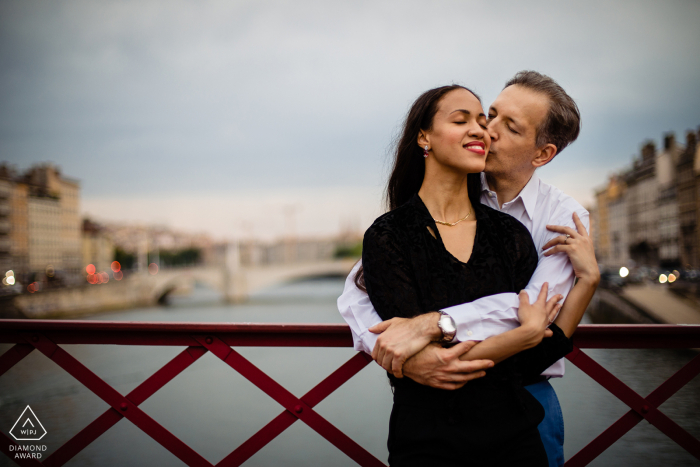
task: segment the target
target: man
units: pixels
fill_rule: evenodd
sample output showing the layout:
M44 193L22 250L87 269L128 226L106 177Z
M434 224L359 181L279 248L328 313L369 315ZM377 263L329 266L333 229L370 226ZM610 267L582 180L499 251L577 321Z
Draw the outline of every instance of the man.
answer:
M588 212L575 201L557 189L540 181L535 172L577 138L580 128L580 116L576 104L555 81L537 72L524 71L510 80L490 108L488 129L492 142L482 180L482 203L512 215L526 226L532 235L539 254L538 266L526 289L531 301L537 297L545 282L549 284L550 297L559 294L567 298L562 308L579 323L600 279L591 240L588 234ZM518 307L531 305L514 293L500 294L408 319L396 318L383 322L374 309L367 295L354 284L358 263L348 278L343 295L338 300L339 310L352 329L356 349L369 353L384 368L398 377L405 375L420 383L443 389L457 389L472 379L482 376L489 361L470 362L459 360L459 356L470 348L470 341L480 341L518 326ZM564 363L561 359L534 381L526 382L526 387L545 408L545 418L538 428L551 465L563 465L563 420L558 400L548 378L564 376ZM449 349L433 343L450 339L461 343Z

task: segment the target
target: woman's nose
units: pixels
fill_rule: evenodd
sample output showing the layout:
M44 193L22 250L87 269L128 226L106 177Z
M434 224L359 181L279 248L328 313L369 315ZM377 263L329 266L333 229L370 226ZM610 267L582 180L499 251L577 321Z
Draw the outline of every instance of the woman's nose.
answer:
M487 130L486 130L490 137L492 141L494 141L498 139L498 134L496 130L495 131L495 126L491 124L490 123L487 127Z
M470 127L469 135L473 137L483 138L485 135L485 130L477 123Z

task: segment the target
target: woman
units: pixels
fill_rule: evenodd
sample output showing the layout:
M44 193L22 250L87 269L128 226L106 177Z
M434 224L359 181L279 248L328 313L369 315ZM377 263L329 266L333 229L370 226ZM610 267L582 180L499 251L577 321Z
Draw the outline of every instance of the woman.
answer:
M362 281L375 308L382 318L410 317L495 294L520 291L526 286L537 265L537 254L528 230L512 217L481 205L479 172L483 171L490 143L485 116L478 97L462 86L448 86L428 91L418 98L408 114L396 152L396 160L387 191L391 210L377 219L367 231L364 240ZM547 465L547 458L536 427L545 415L542 406L522 387L522 379L538 374L572 350L571 342L555 324L550 327L553 336L538 343L556 312L551 313L529 313L521 315L521 329L503 333L501 339L526 340L535 347L504 360L503 349L495 352L494 361L503 361L488 371L485 377L471 382L457 391L446 391L421 385L407 378L397 379L390 375L394 396L388 441L390 465ZM489 358L487 340L473 347L480 358Z

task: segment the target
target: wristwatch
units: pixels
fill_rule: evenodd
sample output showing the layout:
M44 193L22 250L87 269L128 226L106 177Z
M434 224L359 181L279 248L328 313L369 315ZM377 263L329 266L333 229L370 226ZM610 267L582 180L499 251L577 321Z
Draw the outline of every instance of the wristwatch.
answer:
M438 322L438 326L442 332L443 336L438 342L443 344L452 343L454 340L457 332L456 325L452 317L448 314L443 311L439 310L440 315L441 315Z

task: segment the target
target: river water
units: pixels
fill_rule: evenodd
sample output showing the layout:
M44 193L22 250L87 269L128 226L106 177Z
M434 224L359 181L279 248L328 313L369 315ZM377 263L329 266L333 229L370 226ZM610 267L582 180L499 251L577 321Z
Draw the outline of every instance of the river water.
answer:
M211 462L218 462L282 411L279 405L209 352L139 407ZM334 303L344 284L341 279L323 279L286 284L255 294L246 304L222 305L216 292L197 288L191 296L175 298L169 306L99 314L88 319L130 321L343 323ZM7 434L26 406L30 405L48 433L40 443L47 445L46 457L109 407L37 350L0 378L0 430ZM384 462L387 457L386 442L392 395L384 371L372 363L317 406L316 411ZM566 429L565 453L568 459L627 411L625 405L568 362L566 377L552 381L562 404ZM236 350L299 397L355 354L351 348L267 348L243 347ZM183 349L167 347L101 346L68 346L62 347L123 394L129 392ZM185 464L124 418L69 462L68 466L176 466ZM642 396L648 394L696 354L692 351L656 350L589 350L585 351ZM297 422L246 462L247 466L349 466L357 465L301 421ZM654 427L643 420L591 464L603 466L692 466L700 463ZM661 410L693 435L700 438L700 378L696 378L661 406ZM0 465L17 465L0 453ZM10 346L0 344L0 353Z

